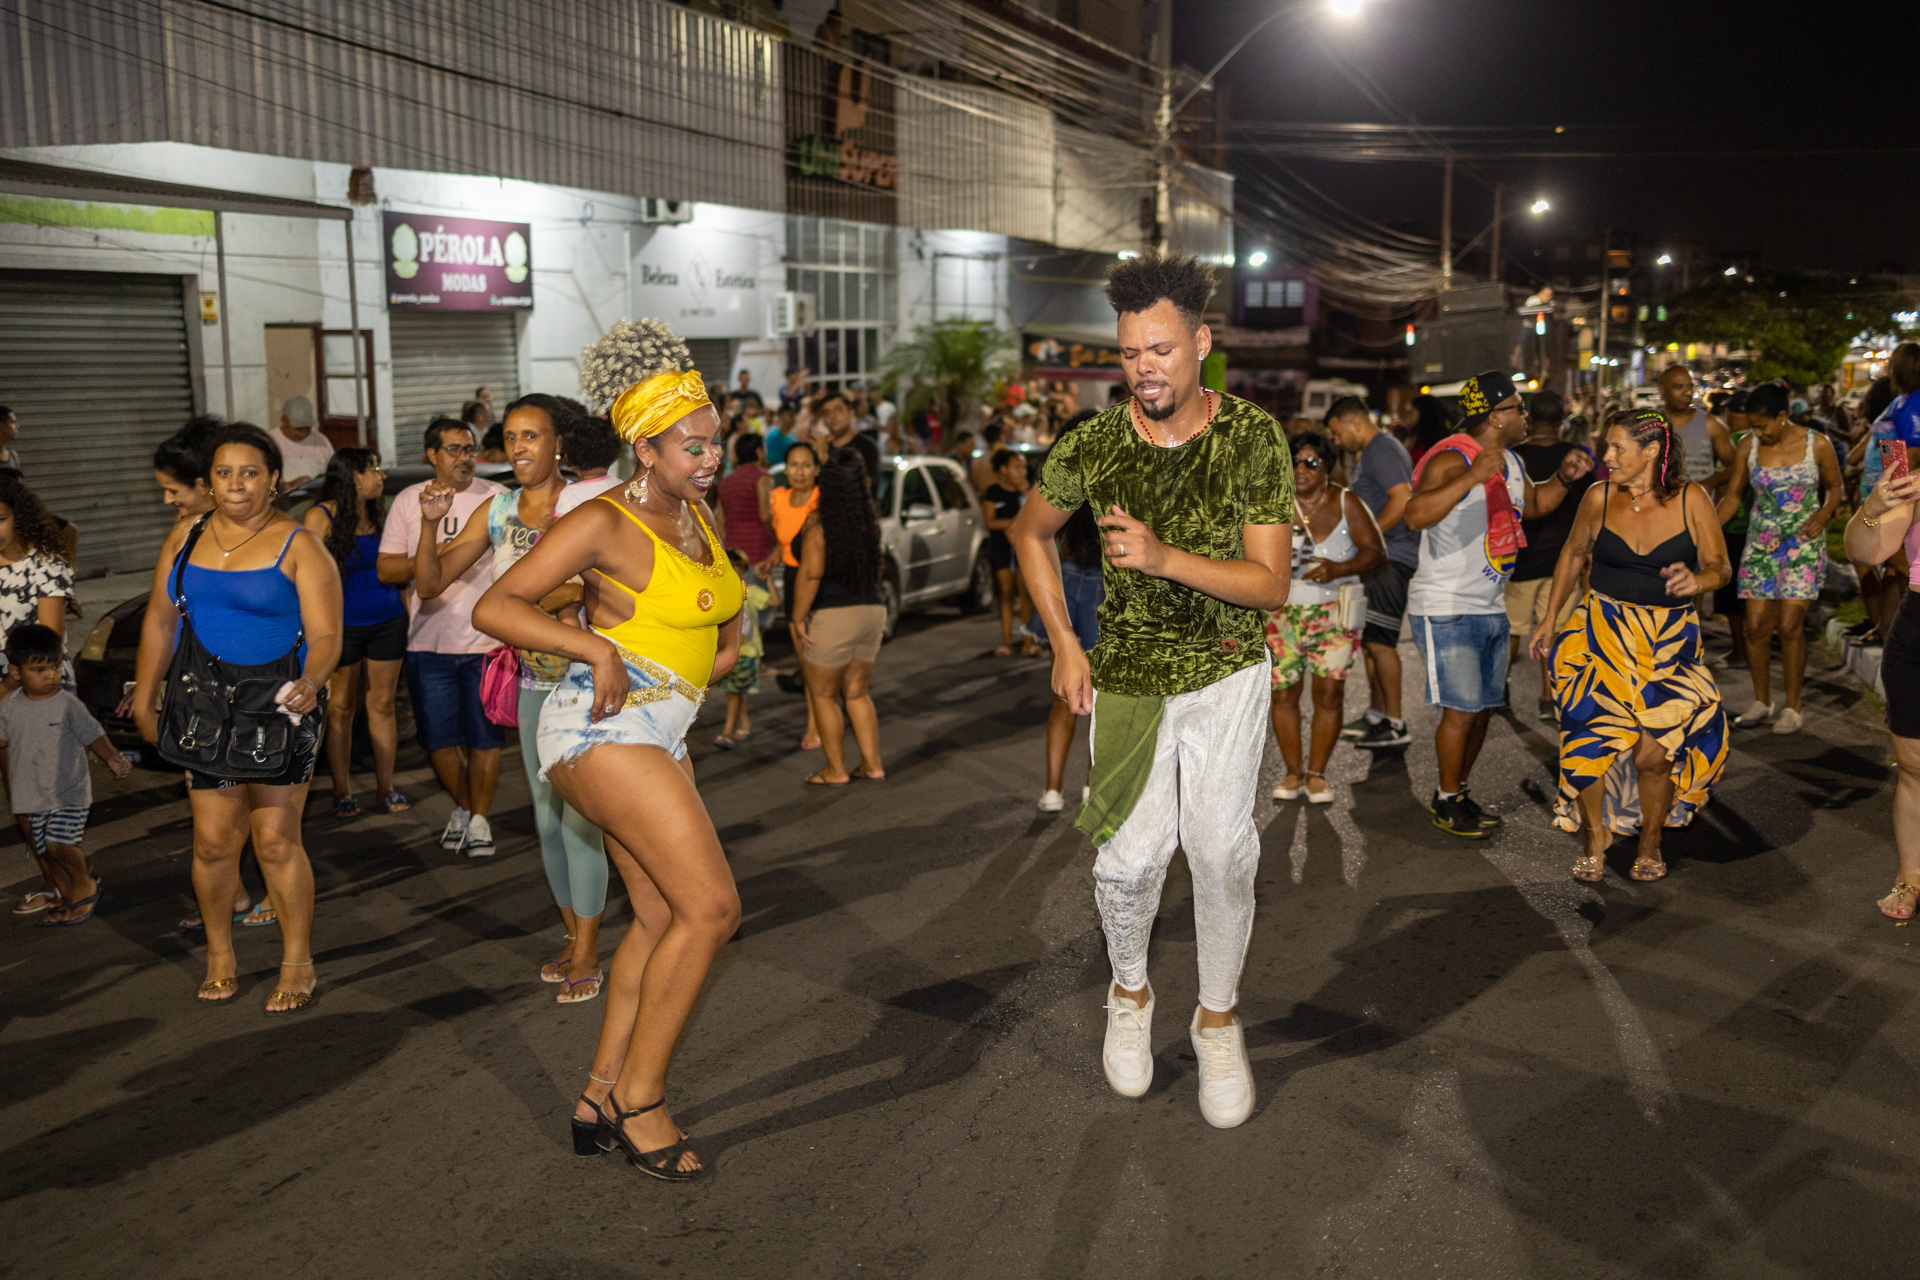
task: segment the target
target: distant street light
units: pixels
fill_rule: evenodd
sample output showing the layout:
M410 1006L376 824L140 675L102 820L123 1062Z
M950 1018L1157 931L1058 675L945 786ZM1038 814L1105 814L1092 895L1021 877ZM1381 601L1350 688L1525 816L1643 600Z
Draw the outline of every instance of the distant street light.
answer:
M1670 254L1662 254L1656 259L1657 265L1670 265L1673 260Z
M1357 16L1363 8L1364 0L1329 0L1328 8L1331 13L1340 18L1351 18Z
M1737 268L1733 266L1729 266L1722 274L1729 277L1735 276L1737 273Z
M1255 268L1264 266L1270 258L1265 250L1256 250L1248 256L1248 265Z
M1549 211L1551 207L1549 202L1546 198L1542 197L1537 199L1530 205L1530 212L1536 215Z

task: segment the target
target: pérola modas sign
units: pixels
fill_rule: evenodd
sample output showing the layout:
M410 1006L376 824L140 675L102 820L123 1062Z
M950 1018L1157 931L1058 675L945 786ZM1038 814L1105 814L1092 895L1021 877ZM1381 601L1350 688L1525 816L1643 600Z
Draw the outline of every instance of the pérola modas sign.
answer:
M531 309L533 302L530 226L526 224L388 211L383 214L388 307L445 310Z

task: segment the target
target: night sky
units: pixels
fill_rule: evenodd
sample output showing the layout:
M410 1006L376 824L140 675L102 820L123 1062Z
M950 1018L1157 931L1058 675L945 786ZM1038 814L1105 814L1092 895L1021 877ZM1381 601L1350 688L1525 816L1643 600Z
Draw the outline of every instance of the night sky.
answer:
M1391 122L1328 58L1321 39L1335 44L1385 88L1394 105L1427 125L1565 125L1606 127L1600 147L1611 150L1707 152L1683 158L1477 160L1474 166L1525 199L1548 196L1563 229L1631 228L1644 246L1669 239L1720 252L1759 251L1762 267L1847 271L1920 270L1920 166L1913 132L1914 44L1899 34L1901 5L1835 6L1652 2L1648 0L1366 0L1358 19L1340 20L1325 12L1324 0L1305 0L1300 18L1283 18L1254 38L1222 74L1236 120ZM1283 162L1367 216L1437 235L1440 204L1439 163L1350 164L1288 158ZM1176 0L1175 60L1203 71L1280 0ZM1490 217L1491 195L1477 180L1456 177L1455 241L1472 237ZM1729 151L1856 150L1855 154L1733 157ZM1510 224L1515 249L1524 246L1527 228Z

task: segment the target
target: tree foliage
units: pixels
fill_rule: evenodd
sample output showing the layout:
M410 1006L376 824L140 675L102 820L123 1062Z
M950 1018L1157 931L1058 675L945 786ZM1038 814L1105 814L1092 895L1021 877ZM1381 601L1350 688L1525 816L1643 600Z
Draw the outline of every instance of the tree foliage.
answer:
M1756 274L1752 277L1721 277L1687 291L1667 303L1669 319L1664 326L1653 326L1656 335L1673 342L1726 344L1752 353L1747 377L1760 381L1783 376L1800 385L1832 379L1857 335L1898 331L1894 313L1909 305L1895 281L1872 277L1821 277L1792 273Z
M918 326L909 338L895 344L882 361L881 373L898 379L904 412L911 413L931 402L938 407L949 432L964 420L961 415L986 397L996 383L1017 372L1018 345L1013 335L989 323L971 320L948 320Z

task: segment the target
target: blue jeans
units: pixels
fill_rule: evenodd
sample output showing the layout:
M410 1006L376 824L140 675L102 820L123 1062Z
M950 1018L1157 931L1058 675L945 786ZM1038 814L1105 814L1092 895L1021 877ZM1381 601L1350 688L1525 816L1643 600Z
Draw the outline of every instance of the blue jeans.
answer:
M1508 644L1511 624L1503 613L1430 616L1410 615L1412 638L1420 650L1427 669L1427 699L1431 705L1472 713L1505 705L1505 686L1509 661Z
M428 752L465 745L470 750L500 750L505 743L504 730L486 718L480 692L484 663L483 654L445 654L414 650L407 655L406 669L420 744Z
M541 776L537 740L538 719L550 689L521 687L518 699L519 740L524 767L527 775L544 868L556 904L582 918L598 917L604 909L609 881L609 868L602 833L564 802L550 782Z
M1098 610L1105 596L1103 569L1084 570L1070 561L1062 559L1061 569L1067 614L1076 636L1084 650L1092 650L1098 639Z

